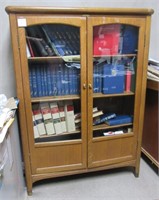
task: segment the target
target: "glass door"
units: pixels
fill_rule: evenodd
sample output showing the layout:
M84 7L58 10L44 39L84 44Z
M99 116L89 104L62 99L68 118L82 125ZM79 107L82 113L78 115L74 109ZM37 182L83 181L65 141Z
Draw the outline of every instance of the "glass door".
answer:
M22 40L20 49L23 62L22 65L23 83L25 100L26 112L28 127L28 134L34 173L39 173L44 169L49 172L64 169L84 168L86 164L86 114L86 103L86 92L85 87L81 86L86 84L85 62L86 62L85 54L86 50L85 25L85 18L72 18L56 17L51 18L49 17L40 18L36 21L33 16L25 18L26 22L26 27L19 27L19 34Z
M89 18L89 41L90 45L88 48L92 50L89 54L89 68L90 74L88 74L89 87L88 96L90 107L88 118L90 119L89 126L89 158L88 162L90 167L105 165L111 163L116 163L121 161L133 159L135 152L135 148L137 144L136 137L138 125L138 114L137 116L138 102L140 99L140 86L141 88L139 77L142 71L142 60L143 58L140 52L143 48L143 43L140 39L144 29L144 21L141 19L107 18L108 17L102 18L95 17L93 18Z

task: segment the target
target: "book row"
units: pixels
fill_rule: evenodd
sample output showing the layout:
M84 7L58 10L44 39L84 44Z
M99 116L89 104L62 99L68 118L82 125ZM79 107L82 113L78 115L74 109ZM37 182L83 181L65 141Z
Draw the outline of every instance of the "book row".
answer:
M80 55L80 29L77 27L67 25L53 24L46 24L42 25L30 26L26 27L26 36L28 53L28 57L55 56L63 56L76 55ZM137 49L138 37L138 28L133 26L127 25L113 24L106 25L98 26L94 27L93 32L93 55L99 56L100 55L106 55L127 54L136 53Z
M80 95L80 69L74 66L69 66L63 63L64 64L32 64L29 69L29 73L30 87L31 97L57 96L74 95ZM129 92L131 91L132 85L134 85L134 79L131 77L134 77L134 69L130 69L126 68L123 64L107 64L99 65L95 64L93 71L93 93L113 94L118 93L123 93L124 91Z
M67 67L66 65L62 64L53 64L55 65L49 64L46 65L42 64L35 64L31 66L30 65L29 71L30 89L31 93L31 97L55 96L69 95L78 94L80 93L80 70L75 67Z
M46 135L58 135L64 133L70 133L76 131L75 123L74 106L72 101L60 101L58 102L49 102L51 103L46 102L37 104L38 103L32 105L32 111L33 115L32 115L34 127L34 138L37 138Z
M46 56L59 56L76 55L80 55L80 46L79 29L76 27L65 25L57 25L59 24L54 25L50 25L44 24L46 25L40 25L29 27L26 28L27 42L28 47L30 54L31 57Z

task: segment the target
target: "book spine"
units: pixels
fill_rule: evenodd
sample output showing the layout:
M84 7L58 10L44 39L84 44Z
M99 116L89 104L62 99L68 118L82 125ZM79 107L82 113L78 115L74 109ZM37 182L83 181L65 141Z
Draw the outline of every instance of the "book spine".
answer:
M62 132L65 132L63 133L67 132L66 122L66 118L64 108L64 104L61 100L59 103L58 101L59 108L60 120L61 122Z
M41 77L40 66L36 66L35 71L36 75L37 87L37 96L40 97L42 96L42 90L41 81Z
M73 102L71 101L66 101L65 104L65 108L66 122L68 132L71 132L76 130L75 126L74 109Z
M103 123L108 120L111 119L115 118L116 116L116 114L114 113L110 114L105 114L101 116L97 117L93 119L93 125L97 125Z
M50 105L52 116L55 129L56 134L61 134L62 133L62 129L61 124L59 111L58 104L55 102L51 103L50 104Z
M55 130L54 128L53 121L51 113L51 110L48 103L42 103L40 104L41 110L41 112L43 117L44 123L46 130L47 134L50 135L55 134Z
M106 123L111 126L116 125L124 124L131 123L132 123L132 117L130 116L124 116L126 117L121 117L117 118L119 117L113 119L107 120Z
M32 74L31 72L32 76L32 85L33 93L33 97L37 97L38 96L37 91L37 84L36 75L36 71L35 66L32 66L31 71L32 69Z
M38 131L40 136L45 135L46 135L46 132L44 124L42 115L40 109L39 108L35 110L33 110L34 117L37 125Z
M36 121L33 114L32 113L33 126L34 136L35 140L37 138L39 138L39 134L37 126Z
M128 70L126 72L126 77L125 90L126 92L130 92L131 86L131 72L132 71Z

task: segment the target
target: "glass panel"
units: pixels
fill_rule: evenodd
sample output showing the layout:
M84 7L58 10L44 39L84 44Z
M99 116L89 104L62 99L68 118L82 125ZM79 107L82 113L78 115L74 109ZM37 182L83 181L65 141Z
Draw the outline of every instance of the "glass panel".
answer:
M80 29L74 26L59 24L45 24L41 25L31 26L26 28L26 32L27 50L29 71L30 93L32 101L32 115L34 123L34 134L35 142L56 141L66 140L81 139L80 125L81 121L80 114L81 110L80 89L80 72L81 74L80 65Z
M93 137L122 134L134 131L133 130L133 122L134 102L134 98L136 83L137 54L138 44L138 28L134 26L121 24L111 24L107 25L94 26L93 30L93 100L93 107L97 109L97 111L93 112Z

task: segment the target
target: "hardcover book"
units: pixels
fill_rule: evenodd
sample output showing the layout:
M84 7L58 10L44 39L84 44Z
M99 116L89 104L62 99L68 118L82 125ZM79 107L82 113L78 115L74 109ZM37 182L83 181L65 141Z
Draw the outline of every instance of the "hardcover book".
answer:
M55 129L56 134L61 134L63 132L62 129L61 125L60 116L59 110L57 102L53 102L51 103L50 104L50 105L52 116Z
M93 54L96 55L114 55L118 53L119 44L120 36L120 25L118 24L109 24L111 25L96 26L93 31L94 31L93 40Z
M74 108L73 103L70 99L70 101L66 101L65 104L65 108L66 122L68 132L71 132L76 130L74 116Z
M104 114L100 116L94 118L93 121L93 125L97 125L103 123L108 120L111 119L115 118L116 116L116 114L115 113L112 113L108 114Z
M52 117L51 112L51 110L49 106L49 103L45 102L46 103L41 103L40 105L43 118L45 127L46 129L47 134L50 135L55 134L55 130Z
M38 130L40 136L45 135L46 135L46 129L45 128L43 119L40 108L39 109L39 105L34 105L33 107L33 111L34 119L35 119Z
M103 71L103 94L110 94L119 93L123 93L125 88L125 73L124 69L125 71L124 65L115 65L115 66L111 64L106 64L105 66L104 64Z
M67 132L66 122L66 118L64 109L64 105L63 101L60 101L58 102L59 110L60 117L62 130L64 132Z
M33 126L34 136L35 140L37 138L39 138L39 134L37 126L36 121L33 114L32 113Z
M116 125L125 124L132 123L133 119L133 117L128 115L119 115L115 117L115 118L107 120L106 123L107 124L111 126Z

